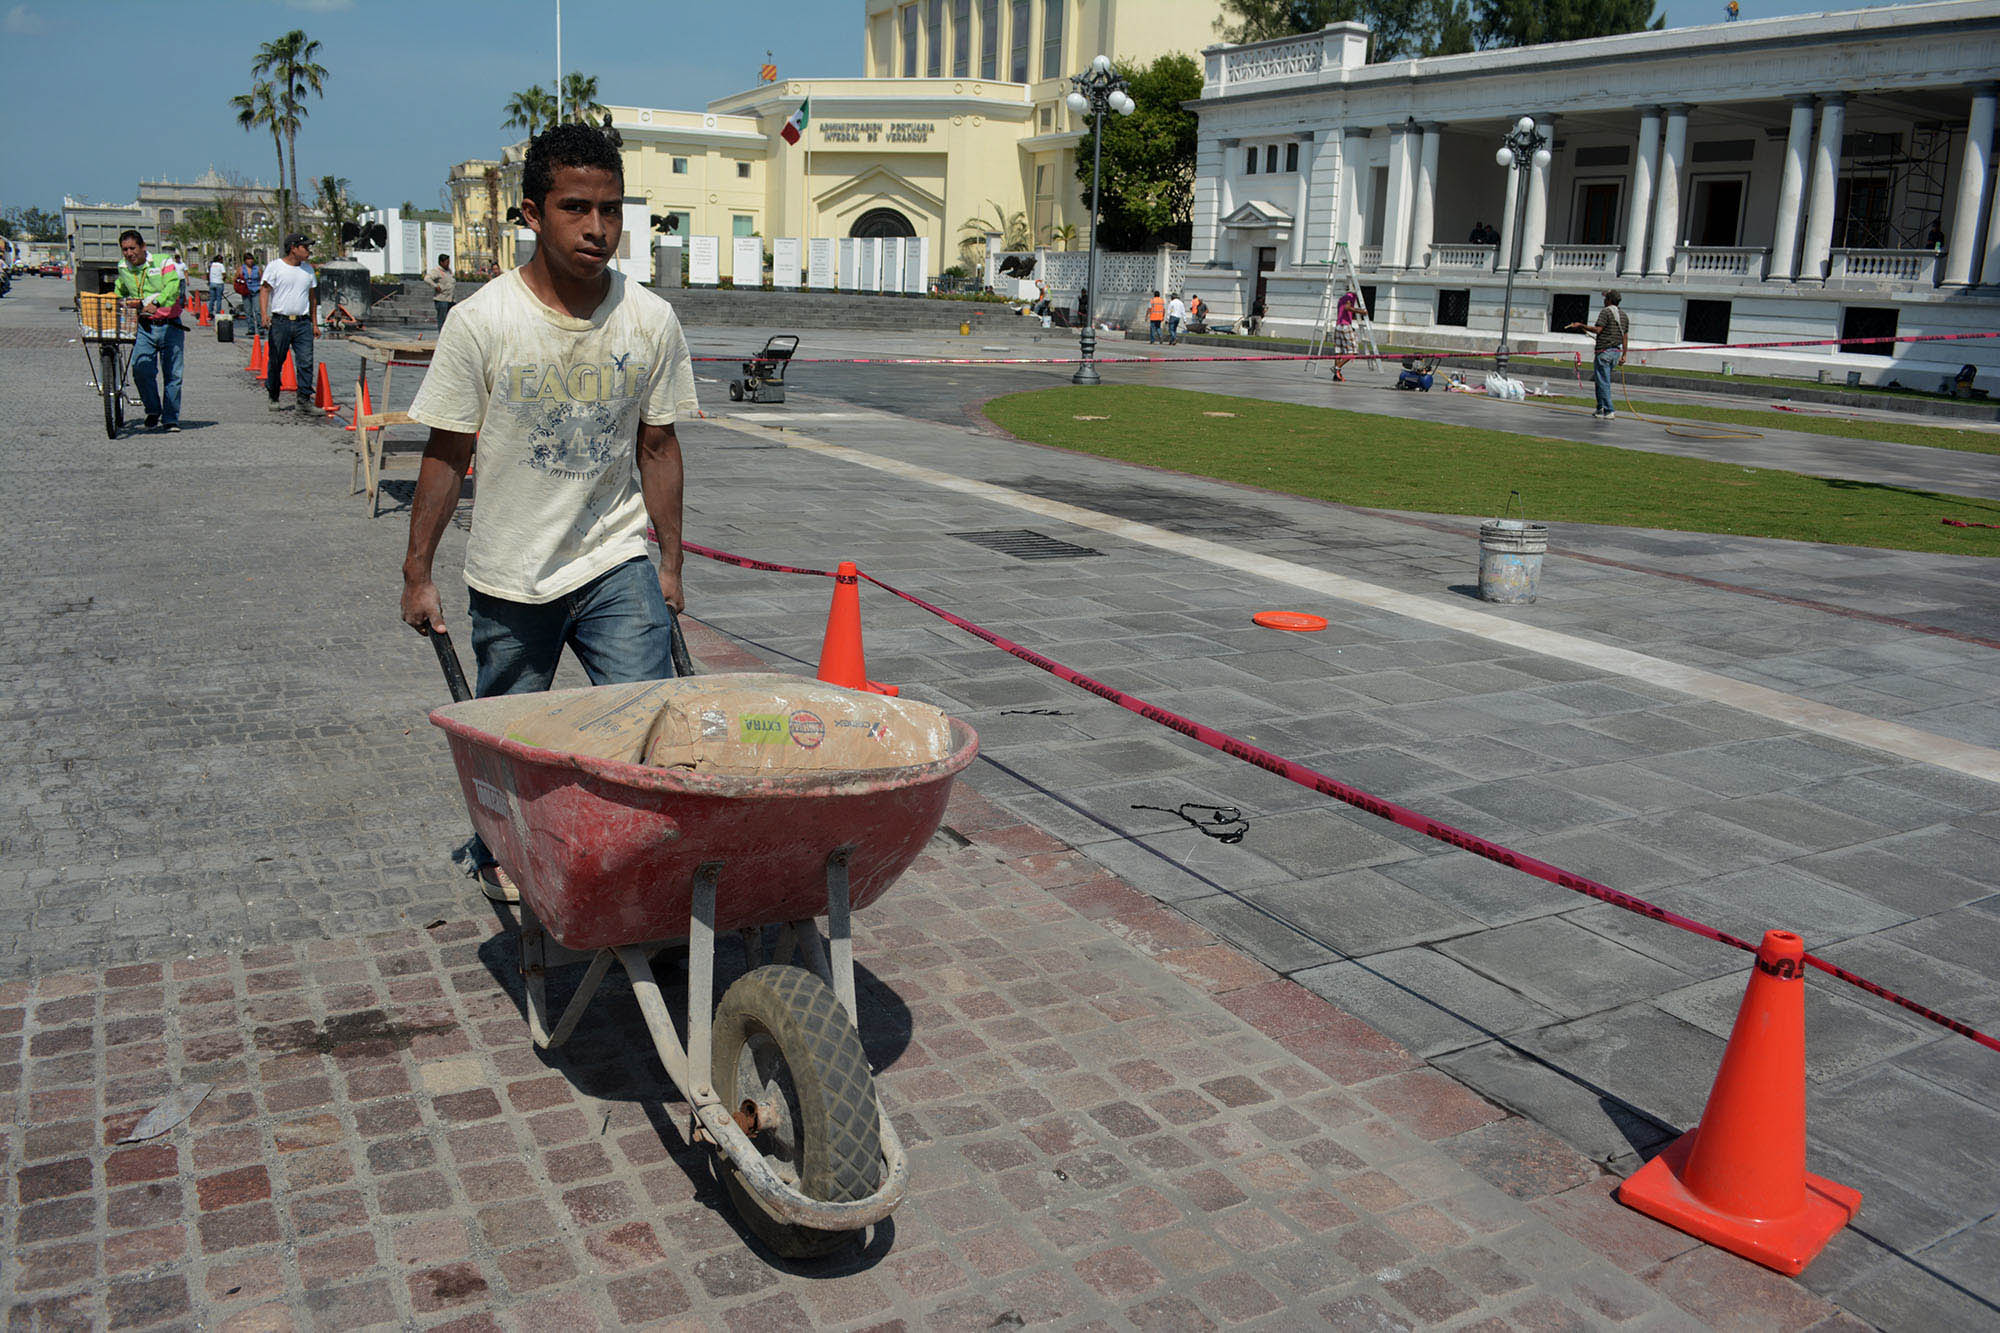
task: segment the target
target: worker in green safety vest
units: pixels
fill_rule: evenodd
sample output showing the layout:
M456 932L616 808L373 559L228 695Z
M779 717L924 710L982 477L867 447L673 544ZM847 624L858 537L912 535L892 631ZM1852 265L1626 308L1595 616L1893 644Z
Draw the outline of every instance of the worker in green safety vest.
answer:
M119 236L122 258L113 287L120 300L138 305L138 318L131 366L145 411L145 427L161 426L167 433L178 433L182 394L185 330L179 319L184 303L184 277L181 266L166 256L151 256L140 232L128 228Z

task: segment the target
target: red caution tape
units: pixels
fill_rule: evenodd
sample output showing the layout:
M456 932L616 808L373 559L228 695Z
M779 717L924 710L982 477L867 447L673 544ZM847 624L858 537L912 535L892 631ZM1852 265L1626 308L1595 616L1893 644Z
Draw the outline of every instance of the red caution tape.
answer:
M1138 715L1224 753L1385 820L1537 878L1730 947L1755 954L1758 946L1701 922L1424 815L1210 727L1154 705L1065 666L933 604L862 572L861 577L883 590L1044 671ZM1809 953L1804 956L1808 965L1999 1052L2000 1040ZM755 560L684 541L684 551L749 570L834 578L834 571L796 567Z

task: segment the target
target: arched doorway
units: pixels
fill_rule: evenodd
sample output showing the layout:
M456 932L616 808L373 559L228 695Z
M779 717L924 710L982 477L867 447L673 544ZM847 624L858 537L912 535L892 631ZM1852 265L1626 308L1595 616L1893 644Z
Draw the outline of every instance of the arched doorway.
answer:
M861 215L851 227L850 236L856 238L907 238L916 236L914 227L904 214L897 210L889 208L875 208Z

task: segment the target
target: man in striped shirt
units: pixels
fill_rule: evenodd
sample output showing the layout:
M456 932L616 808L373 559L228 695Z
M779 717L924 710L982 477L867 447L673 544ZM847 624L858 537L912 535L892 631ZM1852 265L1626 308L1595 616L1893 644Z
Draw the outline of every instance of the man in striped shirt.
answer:
M1596 400L1595 418L1608 420L1615 417L1610 388L1612 373L1622 359L1629 344L1629 318L1619 307L1620 295L1615 289L1603 292L1604 303L1594 324L1571 323L1568 328L1587 332L1594 336L1594 377Z

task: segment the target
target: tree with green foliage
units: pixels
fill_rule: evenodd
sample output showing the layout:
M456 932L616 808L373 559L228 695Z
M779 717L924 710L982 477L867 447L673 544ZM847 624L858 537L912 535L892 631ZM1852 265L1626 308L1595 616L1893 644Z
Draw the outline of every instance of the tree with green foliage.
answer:
M281 229L289 230L289 193L285 189L285 151L281 113L274 85L269 79L258 79L249 92L235 95L229 101L240 127L249 133L261 128L268 129L272 135L278 168L275 180L281 217Z
M1526 0L1476 0L1476 33L1481 47L1513 47L1583 39L1665 27L1664 15L1656 16L1654 0Z
M1189 246L1198 120L1183 104L1199 98L1204 78L1199 63L1185 54L1172 53L1159 57L1144 69L1122 62L1116 67L1138 109L1129 117L1107 112L1103 122L1102 205L1098 215L1098 245L1106 250L1140 250L1171 243L1185 249ZM1078 146L1076 171L1086 207L1093 206L1091 141L1087 126Z
M608 117L608 110L597 101L598 78L571 71L564 79L562 91L563 104L560 119L568 122L594 124Z
M523 129L529 139L536 137L543 129L553 126L559 120L556 97L537 83L510 96L503 109L503 127Z
M299 196L296 139L307 112L306 97L323 97L328 71L316 61L322 45L297 28L261 45L251 71L257 76L270 78L277 109L276 123L285 136L290 170L289 193L284 203L286 233L291 231L290 207Z
M329 174L317 178L314 183L315 199L312 207L324 217L320 244L315 247L317 252L339 256L344 253L346 243L342 234L344 224L354 219L366 206L353 198L349 179Z
M1024 251L1031 247L1032 239L1025 212L1017 210L1010 215L996 202L989 199L990 214L976 214L961 223L959 243L964 261L969 265L976 262L975 256L983 252L986 235L999 235L1001 250Z
M34 207L8 209L0 221L0 235L13 239L38 239L55 240L64 236L64 221L60 212L52 212Z
M1361 21L1372 29L1370 60L1377 62L1471 51L1474 46L1474 28L1467 0L1222 0L1223 15L1216 20L1215 29L1231 42L1255 41L1314 32L1338 21Z

